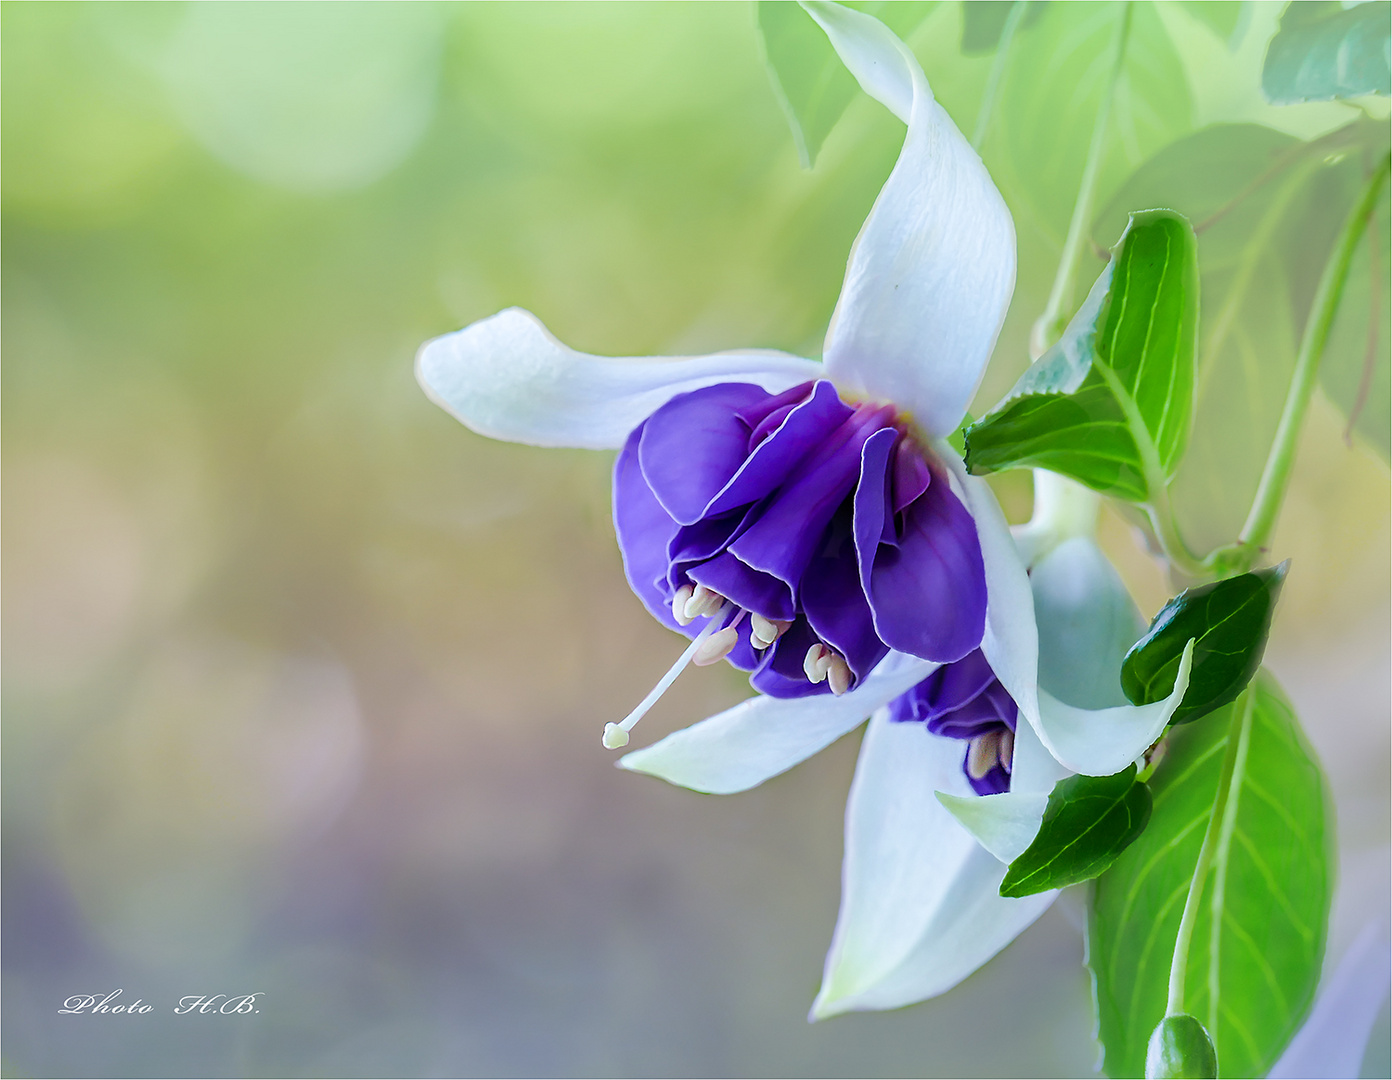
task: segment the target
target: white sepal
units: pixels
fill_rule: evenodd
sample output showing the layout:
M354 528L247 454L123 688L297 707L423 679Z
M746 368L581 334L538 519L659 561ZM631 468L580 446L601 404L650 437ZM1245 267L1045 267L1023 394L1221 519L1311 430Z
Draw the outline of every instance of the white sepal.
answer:
M1052 891L1021 899L1003 898L997 893L1006 868L965 831L937 799L936 790L964 796L971 794L962 771L963 743L928 733L921 724L891 722L883 710L870 719L847 806L841 906L821 988L810 1017L817 1020L851 1010L894 1008L945 992L990 959L1045 910L1056 894Z
M617 763L623 768L656 776L671 783L707 793L726 794L746 790L794 766L864 722L871 713L931 674L939 665L893 652L855 689L840 696L826 694L789 700L760 695L668 736L653 745L626 755Z
M513 307L450 334L425 342L416 356L416 377L429 398L476 432L492 438L540 446L603 449L618 448L637 425L676 394L723 382L749 382L775 393L825 374L820 363L783 353L754 349L687 358L608 358L577 352L558 342L532 313Z
M1015 282L1015 235L1010 213L981 160L934 98L914 54L877 19L837 4L810 1L802 5L824 30L838 54L865 91L909 126L901 154L856 240L823 352L828 372L839 384L900 405L932 437L944 437L956 429L980 382L1005 316Z

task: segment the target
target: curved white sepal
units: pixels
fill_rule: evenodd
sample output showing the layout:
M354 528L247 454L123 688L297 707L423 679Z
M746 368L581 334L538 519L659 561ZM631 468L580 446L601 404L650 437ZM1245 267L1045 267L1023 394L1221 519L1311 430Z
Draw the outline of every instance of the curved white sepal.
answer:
M1145 621L1113 566L1089 536L1074 536L1053 547L1035 563L1029 574L1037 625L1043 629L1039 639L1039 684L1044 690L1072 705L1095 709L1127 704L1120 682L1121 665L1129 649L1145 633Z
M625 755L617 764L623 768L652 775L677 785L712 794L727 794L749 789L794 766L861 724L871 713L931 674L939 665L892 652L859 687L839 697L827 694L795 699L783 699L760 695L672 734L646 748Z
M1017 722L1013 746L1011 782L1010 789L1015 793L1047 796L1051 793L1056 783L1070 775L1070 771L1056 760L1040 740L1032 725Z
M928 734L921 724L893 724L882 710L869 723L848 802L841 905L821 988L809 1018L816 1020L852 1010L894 1008L945 992L990 959L1044 911L1055 895L1052 891L1021 899L1003 898L997 893L1006 868L970 836L935 797L935 790L969 797L970 791L962 771L962 742Z
M978 386L1006 314L1015 281L1015 235L1010 213L979 157L934 98L914 54L878 20L838 4L811 1L804 3L861 87L909 126L902 151L852 249L842 290L824 345L828 373L841 384L899 404L934 438L955 431Z
M1070 771L1090 775L1112 775L1138 759L1163 731L1187 688L1193 653L1192 641L1185 649L1171 694L1162 701L1142 706L1120 706L1091 710L1060 702L1039 686L1039 641L1034 600L1029 578L993 492L983 480L968 476L956 455L943 458L966 494L968 507L976 522L983 555L988 595L983 651L994 672L1050 754Z
M748 350L688 358L608 358L577 352L560 343L533 314L515 307L423 344L416 357L416 377L431 399L477 433L493 438L539 446L617 449L636 426L674 395L717 383L739 381L755 383L774 393L825 374L821 363L770 350Z
M1094 710L1081 709L1058 701L1041 688L1038 697L1040 739L1058 761L1074 772L1097 776L1113 775L1139 759L1146 749L1163 734L1171 716L1180 704L1188 685L1195 642L1191 639L1184 650L1171 694L1163 700L1143 706L1123 706Z
M1009 791L998 794L981 796L959 796L937 791L937 798L954 817L986 850L1007 865L1023 854L1037 836L1048 801L1048 795Z

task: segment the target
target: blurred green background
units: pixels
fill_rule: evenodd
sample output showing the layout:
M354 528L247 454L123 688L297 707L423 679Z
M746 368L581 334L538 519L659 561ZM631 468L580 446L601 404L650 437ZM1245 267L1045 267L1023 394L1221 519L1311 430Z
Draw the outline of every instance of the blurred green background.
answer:
M1066 897L1006 952L947 997L899 1012L804 1024L838 905L842 812L858 735L747 795L713 799L614 771L599 732L640 698L679 650L626 589L607 511L610 455L507 446L472 435L426 401L411 376L417 344L515 303L537 312L568 345L605 354L683 353L758 344L817 355L850 245L897 153L903 127L861 95L805 173L769 84L749 4L3 4L3 60L4 1022L6 1075L1087 1075L1095 1064L1077 897ZM1389 906L1389 484L1384 462L1317 398L1274 554L1295 559L1267 661L1294 698L1338 794L1342 865L1330 957ZM1092 122L1113 11L1106 4L1052 4L1022 33L982 150L1017 219L1020 288L975 411L991 406L1026 365L1028 328L1045 303ZM1359 115L1350 105L1265 106L1255 87L1279 6L1248 4L1226 40L1186 5L1141 6L1099 206L1156 150L1210 122L1255 122L1311 139ZM911 37L942 104L971 132L993 57L961 53L962 4L940 3ZM737 701L749 691L737 672L690 671L644 724L640 744ZM1168 590L1119 517L1107 515L1102 534L1148 615ZM1187 527L1216 535L1246 502L1202 484L1222 450L1191 474ZM63 998L118 989L157 1008L139 1017L58 1016ZM173 1016L180 996L260 992L255 1016ZM1252 443L1222 385L1199 408L1205 431ZM1028 514L1028 477L1004 476L996 484L1014 521Z

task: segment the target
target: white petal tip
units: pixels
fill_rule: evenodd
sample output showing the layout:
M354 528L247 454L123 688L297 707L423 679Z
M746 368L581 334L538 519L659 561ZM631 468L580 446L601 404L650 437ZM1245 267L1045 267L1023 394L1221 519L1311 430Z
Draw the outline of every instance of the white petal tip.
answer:
M631 739L629 733L617 724L611 722L605 725L602 742L605 748L612 750L621 748L627 745Z

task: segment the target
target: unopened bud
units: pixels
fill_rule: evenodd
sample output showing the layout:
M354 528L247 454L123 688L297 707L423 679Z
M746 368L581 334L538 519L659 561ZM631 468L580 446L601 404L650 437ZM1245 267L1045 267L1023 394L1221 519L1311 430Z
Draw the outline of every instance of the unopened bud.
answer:
M1210 1080L1217 1077L1217 1057L1211 1038L1201 1022L1190 1014L1177 1014L1164 1017L1154 1031L1148 1042L1145 1071L1146 1080L1178 1080L1183 1077L1192 1080Z

